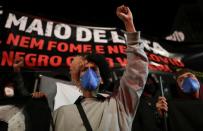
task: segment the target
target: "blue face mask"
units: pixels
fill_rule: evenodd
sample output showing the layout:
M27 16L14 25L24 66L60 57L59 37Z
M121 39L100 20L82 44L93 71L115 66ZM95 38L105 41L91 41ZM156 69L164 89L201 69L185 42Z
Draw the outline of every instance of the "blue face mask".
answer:
M80 78L80 82L82 87L87 90L96 90L100 83L100 77L95 73L97 72L93 71L90 67Z
M188 77L184 79L182 86L182 90L184 93L188 93L197 92L199 90L200 86L198 81Z

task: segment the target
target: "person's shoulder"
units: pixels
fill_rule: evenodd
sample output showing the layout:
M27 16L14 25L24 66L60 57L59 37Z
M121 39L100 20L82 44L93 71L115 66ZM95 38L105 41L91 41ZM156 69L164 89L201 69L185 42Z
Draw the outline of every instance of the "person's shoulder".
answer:
M64 105L54 110L54 112L56 112L61 111L59 112L64 111L64 112L72 110L76 108L76 105L75 104L72 104L68 105Z

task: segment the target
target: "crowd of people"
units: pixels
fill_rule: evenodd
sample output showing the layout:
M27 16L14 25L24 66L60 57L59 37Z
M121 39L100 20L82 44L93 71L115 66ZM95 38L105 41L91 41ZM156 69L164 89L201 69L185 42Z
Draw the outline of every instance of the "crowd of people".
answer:
M1 104L0 109L0 131L21 131L25 130L30 131L68 131L66 130L77 131L128 131L132 130L155 131L163 130L163 124L163 119L168 116L165 115L168 111L170 105L167 98L159 94L159 83L153 74L148 74L148 59L143 49L142 43L140 39L140 32L136 30L133 20L133 16L129 7L122 5L117 8L116 13L119 19L124 23L127 37L127 47L126 51L127 57L127 64L124 72L117 86L117 90L113 90L111 95L104 97L97 94L103 88L108 89L110 85L110 71L108 63L105 60L104 56L96 54L88 54L74 57L70 66L71 83L75 85L83 94L74 104L62 106L53 112L49 109L45 93L38 91L32 92L28 90L30 85L34 86L34 82L26 84L22 76L22 69L24 65L22 57L16 60L13 66L13 71L1 76L0 87L0 94L1 100L16 98L23 98L23 104L19 103L15 104L11 103L7 104ZM200 99L202 94L200 90L201 84L191 70L182 70L177 73L175 83L176 81L175 89L176 97L186 99Z

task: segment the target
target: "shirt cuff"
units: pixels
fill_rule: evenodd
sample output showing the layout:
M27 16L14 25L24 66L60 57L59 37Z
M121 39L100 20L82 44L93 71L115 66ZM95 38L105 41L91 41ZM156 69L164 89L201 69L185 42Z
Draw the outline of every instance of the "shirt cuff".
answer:
M140 31L136 31L138 32L126 32L127 38L127 44L130 45L134 45L140 43Z

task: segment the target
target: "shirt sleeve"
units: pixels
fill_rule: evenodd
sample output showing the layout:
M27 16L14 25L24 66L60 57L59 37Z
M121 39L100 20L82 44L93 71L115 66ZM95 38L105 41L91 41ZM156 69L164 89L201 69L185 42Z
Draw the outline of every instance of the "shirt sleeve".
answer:
M125 71L120 81L120 86L117 93L115 97L118 103L125 111L128 116L133 117L135 117L134 116L136 112L140 97L144 88L145 83L147 78L148 72L148 60L143 48L142 44L140 40L140 32L135 32L131 33L127 33L127 47L126 51L127 57L127 63Z
M13 80L17 89L19 93L19 95L24 96L28 96L29 94L29 93L25 86L24 87L24 82L23 77L21 73L22 72L14 72L13 75Z

